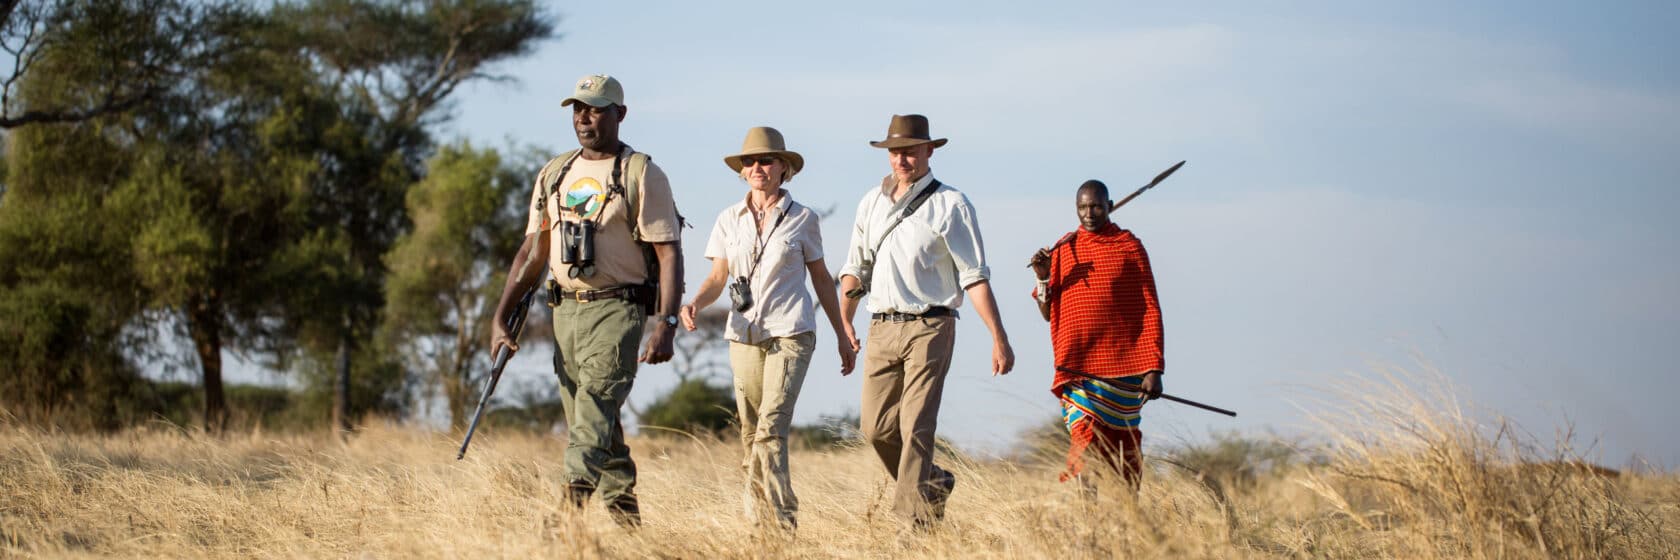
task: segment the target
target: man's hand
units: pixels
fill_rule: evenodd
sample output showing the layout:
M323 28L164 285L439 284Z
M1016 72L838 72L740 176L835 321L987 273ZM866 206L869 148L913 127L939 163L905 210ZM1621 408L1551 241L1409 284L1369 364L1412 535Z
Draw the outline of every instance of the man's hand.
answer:
M656 325L653 335L649 339L643 354L638 358L639 362L650 364L659 364L670 360L674 353L674 341L675 329L661 320Z
M1161 373L1157 371L1151 371L1144 375L1141 387L1148 400L1153 400L1159 398L1163 391L1163 384L1161 380Z
M1032 255L1029 265L1033 270L1038 280L1048 280L1049 276L1050 260L1050 254L1048 249L1041 248Z
M1000 339L995 341L993 352L993 375L1006 375L1012 370L1015 360L1011 346L1007 340Z
M513 340L503 322L497 318L493 318L489 348L492 360L499 351L502 346L506 346L513 352L517 352L519 348L516 340Z

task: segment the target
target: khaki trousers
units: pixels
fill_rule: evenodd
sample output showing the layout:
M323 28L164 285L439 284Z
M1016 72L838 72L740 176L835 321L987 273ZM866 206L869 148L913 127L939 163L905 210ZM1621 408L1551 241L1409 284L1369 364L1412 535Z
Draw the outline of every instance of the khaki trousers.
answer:
M933 503L939 491L933 477L939 469L933 463L937 418L944 382L950 366L955 339L956 318L948 316L899 322L876 320L871 323L865 348L861 430L887 471L895 479L894 512L912 521L925 522L938 517L938 504Z
M554 309L554 333L557 345L555 364L559 379L561 404L566 421L567 443L564 460L565 473L571 486L592 489L608 504L635 504L636 467L624 440L620 409L630 391L636 371L638 345L641 339L644 315L639 304L617 299L607 299L584 303L567 300Z
M747 516L755 522L773 519L784 526L795 527L798 502L790 483L787 442L794 408L814 351L815 335L812 331L788 337L774 337L753 345L731 341L730 354L744 456L742 467L745 475L744 504Z

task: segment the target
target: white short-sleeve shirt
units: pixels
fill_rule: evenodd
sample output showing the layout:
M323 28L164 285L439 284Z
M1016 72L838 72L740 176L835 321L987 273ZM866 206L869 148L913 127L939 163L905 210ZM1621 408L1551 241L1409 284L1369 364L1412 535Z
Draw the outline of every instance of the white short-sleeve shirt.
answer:
M754 344L773 337L785 337L815 330L815 321L812 295L806 286L807 264L823 258L819 216L812 210L796 202L783 190L778 204L772 209L761 233L745 200L727 208L719 214L703 255L709 259L726 258L728 263L729 281L752 274L748 281L754 301L754 306L744 313L731 311L726 324L726 338L731 341ZM752 270L754 255L759 254L759 247L764 248L756 271Z

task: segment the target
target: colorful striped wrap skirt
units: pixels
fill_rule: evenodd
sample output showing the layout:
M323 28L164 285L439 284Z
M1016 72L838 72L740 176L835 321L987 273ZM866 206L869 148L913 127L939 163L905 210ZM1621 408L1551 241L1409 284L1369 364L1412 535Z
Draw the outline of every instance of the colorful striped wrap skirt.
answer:
M1065 481L1079 474L1083 468L1083 453L1095 441L1103 460L1121 471L1129 482L1135 483L1137 475L1141 472L1141 432L1139 428L1144 395L1139 392L1121 388L1110 381L1133 386L1142 386L1143 375L1116 378L1109 380L1084 378L1062 385L1059 395L1063 411L1063 418L1071 437L1067 469L1060 477Z

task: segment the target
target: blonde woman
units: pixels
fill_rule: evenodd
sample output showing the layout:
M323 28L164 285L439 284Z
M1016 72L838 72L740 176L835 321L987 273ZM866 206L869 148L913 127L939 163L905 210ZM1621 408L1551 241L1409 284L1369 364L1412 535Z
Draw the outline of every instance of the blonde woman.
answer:
M692 301L680 309L680 318L688 331L695 330L696 310L710 305L727 290L731 309L726 325L745 459L745 503L748 516L756 522L773 520L786 529L796 527L797 500L790 485L787 442L793 410L816 344L816 322L811 291L805 287L807 276L838 340L843 375L852 372L858 344L843 328L834 280L824 262L818 214L793 200L783 185L803 168L803 156L787 149L781 133L770 127L754 127L748 131L740 153L724 157L724 163L739 174L749 188L744 200L725 209L716 221L704 253L713 266Z

